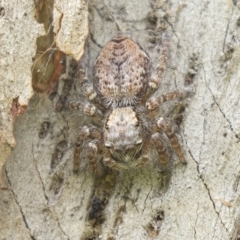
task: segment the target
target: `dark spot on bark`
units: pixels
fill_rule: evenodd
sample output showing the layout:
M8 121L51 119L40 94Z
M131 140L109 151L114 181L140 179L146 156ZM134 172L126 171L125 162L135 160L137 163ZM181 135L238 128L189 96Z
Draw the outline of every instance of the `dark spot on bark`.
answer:
M0 15L2 18L5 14L5 9L2 7L0 7Z
M239 28L240 26L240 18L238 18L236 24Z
M38 135L40 139L44 139L47 135L49 131L51 125L50 122L46 121L42 122L42 123L40 127L39 133Z
M56 146L54 154L52 156L51 165L51 169L57 168L55 167L60 163L65 152L67 148L67 141L63 140L64 141L60 141Z
M60 173L56 174L53 176L51 184L49 190L54 192L55 195L59 193L60 190L63 185L64 181L64 177L62 173L58 174Z
M156 13L150 12L148 15L147 19L149 24L154 25L156 25L158 20L157 16L154 14Z
M195 74L190 72L188 72L185 78L184 84L186 85L184 86L187 86L193 83L193 81Z

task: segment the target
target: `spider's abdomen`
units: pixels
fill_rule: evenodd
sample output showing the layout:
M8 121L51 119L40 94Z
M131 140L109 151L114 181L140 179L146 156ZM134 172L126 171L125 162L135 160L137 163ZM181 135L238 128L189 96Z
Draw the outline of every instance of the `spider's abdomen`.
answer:
M118 36L112 39L102 50L97 59L94 70L95 80L95 86L97 90L101 93L105 102L103 103L107 106L118 107L135 105L138 101L146 92L149 79L150 67L149 57L145 51L136 43L130 39L126 37L122 36Z

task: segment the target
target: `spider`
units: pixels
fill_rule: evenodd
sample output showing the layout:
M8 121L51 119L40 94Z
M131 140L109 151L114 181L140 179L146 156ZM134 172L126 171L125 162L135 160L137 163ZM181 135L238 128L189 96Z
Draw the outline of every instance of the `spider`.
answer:
M149 160L150 156L149 152L153 147L157 152L161 171L166 171L169 166L169 158L163 143L162 134L166 135L170 142L172 147L181 163L186 164L186 161L177 137L172 127L168 121L162 117L156 119L156 111L161 103L171 100L184 98L187 94L174 91L156 97L152 94L158 89L162 75L165 69L168 54L169 36L165 33L162 38L162 49L155 78L152 78L150 72L150 59L147 53L135 42L126 36L120 35L113 38L105 45L97 58L94 68L94 80L93 87L87 79L83 79L81 84L84 93L88 100L86 104L79 101L71 101L68 106L72 109L79 110L85 114L98 119L99 126L83 126L78 134L75 144L73 169L76 173L79 169L83 150L89 163L95 170L105 165L109 168L116 170L124 170L142 165Z

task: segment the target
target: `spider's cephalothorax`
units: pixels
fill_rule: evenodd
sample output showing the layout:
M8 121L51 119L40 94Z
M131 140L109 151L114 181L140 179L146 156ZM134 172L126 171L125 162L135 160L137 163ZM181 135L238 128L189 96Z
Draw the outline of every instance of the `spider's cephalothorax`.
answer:
M129 38L124 36L118 36L109 41L98 56L94 69L94 82L92 87L88 80L84 79L82 86L84 92L88 99L91 103L84 104L80 102L70 102L70 108L79 110L92 117L97 116L101 119L100 124L102 129L92 126L86 126L82 127L75 143L74 162L74 170L78 171L83 149L90 164L95 168L104 165L114 169L127 169L131 167L140 166L144 164L150 157L149 150L154 148L158 154L160 166L162 171L168 170L168 157L162 139L161 134L165 134L168 138L179 159L182 163L186 163L184 156L177 138L170 124L162 117L154 121L149 118L148 113L158 107L162 103L169 100L186 97L184 93L174 92L166 93L157 97L151 95L158 89L159 83L166 64L168 50L169 38L165 35L162 39L162 52L159 61L156 78L151 78L150 73L150 60L148 55L139 45Z
M116 108L112 110L108 118L107 118L105 122L104 137L104 145L115 150L121 151L125 151L125 150L134 148L135 145L138 145L142 143L142 128L138 119L135 112L132 107L124 107L120 108Z

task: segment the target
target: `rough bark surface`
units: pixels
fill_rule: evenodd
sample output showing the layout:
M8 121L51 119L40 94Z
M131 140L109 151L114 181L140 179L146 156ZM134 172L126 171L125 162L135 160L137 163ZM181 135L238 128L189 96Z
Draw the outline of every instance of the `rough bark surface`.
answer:
M88 35L88 14L87 3L82 0L76 0L71 2L67 1L54 1L53 17L53 21L54 31L56 33L56 37L55 39L57 47L66 54L72 56L78 60L83 56L85 42Z
M23 4L19 2L12 4L7 1L0 1L0 44L1 48L0 57L0 102L1 100L0 110L0 187L5 187L5 185L2 181L1 170L7 158L10 154L11 148L15 146L15 140L13 134L13 123L18 111L17 109L10 110L12 107L13 101L20 106L26 106L33 93L31 85L31 70L32 60L35 50L35 39L41 34L43 34L43 27L35 22L34 17L34 5L31 3L27 3Z
M236 239L239 224L240 206L239 191L240 169L239 162L240 116L239 99L240 85L239 81L240 73L240 4L236 1L191 1L181 2L173 0L169 1L106 1L92 0L89 4L89 37L87 41L83 64L87 77L92 81L92 68L102 46L120 31L138 41L149 54L152 60L153 72L157 66L162 32L167 31L171 37L169 60L158 94L175 90L191 90L193 94L185 103L186 107L183 120L178 131L188 164L184 166L179 164L173 152L171 156L172 163L171 177L165 186L163 176L150 164L143 168L113 176L107 175L100 184L89 169L78 174L72 173L73 146L79 127L89 122L84 115L76 116L67 108L57 113L52 102L46 95L36 95L32 98L24 115L18 117L15 126L16 147L7 162L5 171L10 190L0 192L0 239L145 239L184 240L189 239ZM79 82L75 79L69 99L82 98ZM166 103L162 109L162 114L168 115L177 103ZM69 16L68 7L61 7L61 13ZM44 123L47 127L45 134L39 134ZM22 46L29 46L30 40L22 41ZM25 36L23 31L16 30L16 34ZM36 26L35 22L29 20L29 26ZM72 19L77 31L79 25ZM34 32L27 32L34 38ZM60 79L60 90L63 83ZM12 33L9 39L14 38Z

